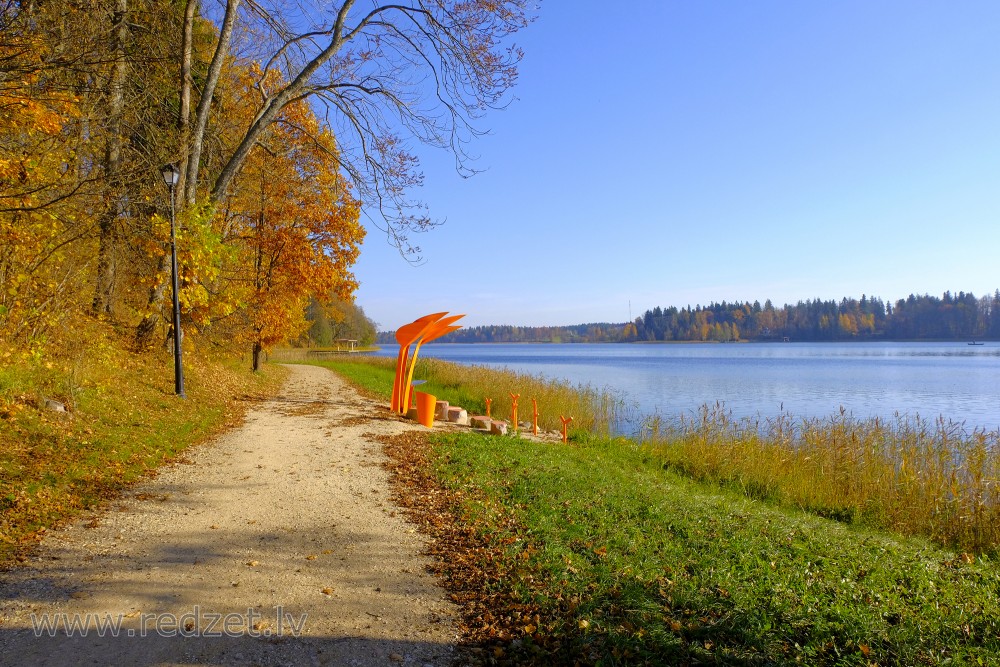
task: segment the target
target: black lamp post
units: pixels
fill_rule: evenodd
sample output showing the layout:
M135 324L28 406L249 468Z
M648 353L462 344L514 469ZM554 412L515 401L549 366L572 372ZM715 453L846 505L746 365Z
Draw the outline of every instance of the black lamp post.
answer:
M179 170L172 164L167 164L161 168L162 177L169 190L170 198L171 248L172 273L174 349L175 383L175 392L180 398L185 398L182 358L179 293L179 287L177 261L174 202L174 189L179 180Z

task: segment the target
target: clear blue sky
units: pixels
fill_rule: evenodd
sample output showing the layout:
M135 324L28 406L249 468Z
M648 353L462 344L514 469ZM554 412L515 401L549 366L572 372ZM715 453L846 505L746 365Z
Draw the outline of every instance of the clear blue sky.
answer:
M462 324L564 325L598 321L623 322L652 307L772 299L776 305L812 298L837 299L868 294L892 301L913 294L971 291L980 296L1000 286L1000 1L943 2L858 0L833 2L641 0L625 3L588 0L544 0L536 22L516 38L526 52L513 104L479 123L493 134L472 146L483 174L462 180L445 152L420 149L426 184L416 193L445 224L416 238L427 262L417 267L408 264L371 228L355 272L361 283L356 300L383 331L393 329L424 314L441 310L468 313Z

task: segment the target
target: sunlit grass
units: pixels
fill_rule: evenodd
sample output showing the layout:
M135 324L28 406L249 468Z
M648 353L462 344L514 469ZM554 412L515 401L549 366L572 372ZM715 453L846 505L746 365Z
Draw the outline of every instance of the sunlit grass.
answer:
M996 553L1000 547L1000 469L998 433L978 431L968 435L957 425L941 419L931 423L915 418L857 420L844 413L825 419L796 419L787 414L771 419L735 419L720 405L703 407L695 417L668 424L655 417L646 421L641 440L643 448L667 466L697 479L736 489L750 497L808 510L818 515L910 535L924 535L946 545L973 552ZM576 387L507 370L427 359L418 361L414 377L428 381L421 388L477 414L485 412L485 398L492 398L492 416L509 419L512 393L519 393L519 418L530 422L532 397L538 401L541 427L554 430L561 428L560 415L573 416L575 433L607 434L625 410L621 400L585 385ZM395 360L383 357L353 357L324 363L385 398L389 397Z
M429 465L441 484L458 494L461 526L472 526L487 544L480 595L491 603L473 608L466 621L514 664L847 665L991 665L1000 660L1000 613L996 593L1000 578L992 558L956 553L917 537L905 538L746 498L737 491L695 481L664 466L648 449L622 439L583 438L570 447L479 435L450 433L434 436Z

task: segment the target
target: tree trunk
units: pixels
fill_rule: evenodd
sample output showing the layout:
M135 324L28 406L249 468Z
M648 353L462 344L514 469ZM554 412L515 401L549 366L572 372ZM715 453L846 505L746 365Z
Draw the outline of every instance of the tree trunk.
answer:
M263 349L260 342L254 342L252 350L252 372L258 372L261 367Z
M197 0L187 0L184 17L182 36L180 83L180 107L178 120L180 161L179 167L180 177L175 190L179 193L185 193L188 164L191 150L190 114L192 87L193 26Z
M150 313L146 315L136 328L135 348L139 351L145 351L152 347L154 335L161 318L158 305L162 303L168 281L162 281L150 288L148 300L148 308ZM156 269L156 275L161 275L166 269L168 255L164 254L159 258Z
M226 0L226 8L215 51L212 58L196 112L195 126L190 133L190 146L184 148L189 151L183 203L188 206L193 206L197 200L198 176L200 161L214 93L224 62L228 56L232 33L241 0Z
M128 38L128 24L126 19L128 10L128 0L116 0L112 21L112 37L111 54L114 59L108 90L108 121L104 163L105 186L104 207L99 219L99 243L97 261L97 271L92 308L96 315L110 315L112 311L112 293L114 277L113 253L117 242L115 228L120 209L122 148L121 123L124 107L124 87L127 74L125 44Z

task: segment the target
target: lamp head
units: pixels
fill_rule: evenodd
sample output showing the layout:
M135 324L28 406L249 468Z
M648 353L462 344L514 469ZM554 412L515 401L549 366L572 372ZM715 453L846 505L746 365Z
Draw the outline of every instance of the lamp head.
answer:
M171 188L175 186L179 181L179 177L180 173L176 166L172 164L168 164L161 167L161 175L166 185Z

